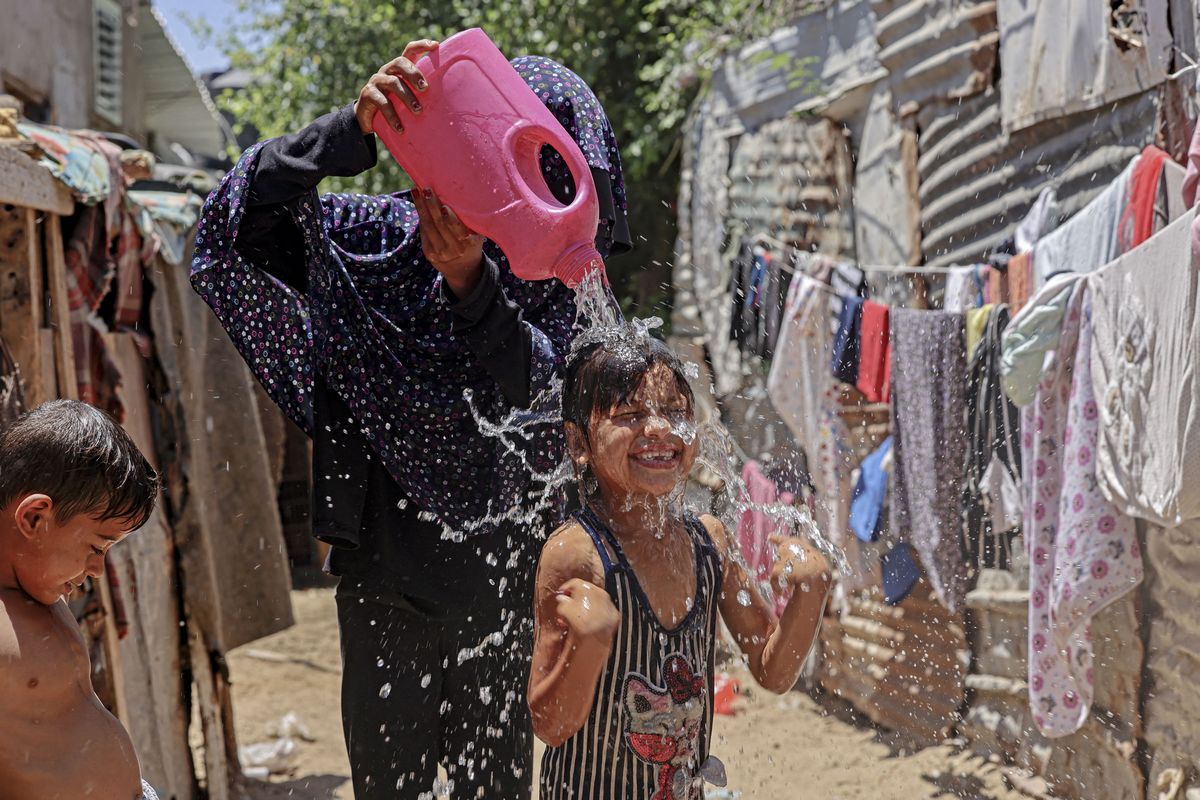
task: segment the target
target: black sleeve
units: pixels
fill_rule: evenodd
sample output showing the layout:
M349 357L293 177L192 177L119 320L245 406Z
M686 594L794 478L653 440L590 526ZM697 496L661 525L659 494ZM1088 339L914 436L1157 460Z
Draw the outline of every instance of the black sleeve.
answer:
M238 230L236 246L245 255L279 280L303 292L306 287L302 239L287 206L314 189L323 178L333 176L354 176L374 166L377 160L375 136L361 133L352 104L320 117L299 132L267 141L262 146L251 182L246 211Z
M499 282L499 270L495 262L485 255L480 283L468 298L459 301L443 283L443 295L450 304L453 317L452 332L466 343L480 364L497 383L510 403L519 408L527 408L531 402L530 391L531 333L523 322L520 308L508 298Z

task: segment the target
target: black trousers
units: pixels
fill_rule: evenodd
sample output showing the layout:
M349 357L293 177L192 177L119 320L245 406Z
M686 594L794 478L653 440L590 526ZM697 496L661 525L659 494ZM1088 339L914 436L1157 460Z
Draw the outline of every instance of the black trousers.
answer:
M526 698L532 628L528 598L516 593L508 611L492 605L452 614L432 613L414 600L370 582L343 577L336 592L343 662L342 714L356 800L415 800L434 786L439 764L446 768L451 799L484 798L495 800L529 800L532 780L532 729Z

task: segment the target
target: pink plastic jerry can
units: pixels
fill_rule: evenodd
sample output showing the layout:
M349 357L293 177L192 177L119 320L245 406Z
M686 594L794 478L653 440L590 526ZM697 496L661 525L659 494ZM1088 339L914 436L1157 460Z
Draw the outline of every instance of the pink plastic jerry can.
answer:
M573 288L592 270L604 268L594 243L598 224L598 203L590 169L578 145L480 28L455 34L417 63L430 88L419 96L423 112L414 114L400 102L395 102L405 132L397 134L377 112L373 127L393 156L419 187L432 189L442 202L454 210L467 227L496 243L506 255L513 273L526 281L556 277ZM569 206L556 200L542 177L538 154L547 143L563 156L578 191Z

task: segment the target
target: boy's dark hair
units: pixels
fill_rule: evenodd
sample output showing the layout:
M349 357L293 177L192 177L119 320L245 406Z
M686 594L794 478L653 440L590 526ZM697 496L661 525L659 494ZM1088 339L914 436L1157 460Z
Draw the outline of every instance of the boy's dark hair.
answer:
M0 509L26 494L43 493L53 500L56 520L61 523L79 514L89 514L99 519L128 521L130 531L140 527L147 521L155 506L159 484L158 475L122 427L105 412L82 402L67 400L54 400L42 404L0 430Z
M586 438L593 413L608 411L627 401L654 366L661 365L667 367L673 375L680 393L685 397L690 408L694 407L694 395L681 361L663 342L644 334L640 336L632 335L629 342L622 336L619 341L601 341L585 345L567 361L562 398L562 413L564 421L576 424Z

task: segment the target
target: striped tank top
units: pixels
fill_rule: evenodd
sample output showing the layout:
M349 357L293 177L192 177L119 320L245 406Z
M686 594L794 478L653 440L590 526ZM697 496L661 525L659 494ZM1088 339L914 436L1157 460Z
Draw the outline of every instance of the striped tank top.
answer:
M679 626L667 628L659 622L615 535L587 508L575 516L592 539L604 567L605 587L621 617L611 653L600 677L590 715L581 729L559 747L546 749L542 762L540 790L541 800L700 800L700 777L723 785L723 767L707 753L713 713L712 698L717 613L721 576L720 558L701 522L689 514L686 523L694 553L696 589L692 606Z

